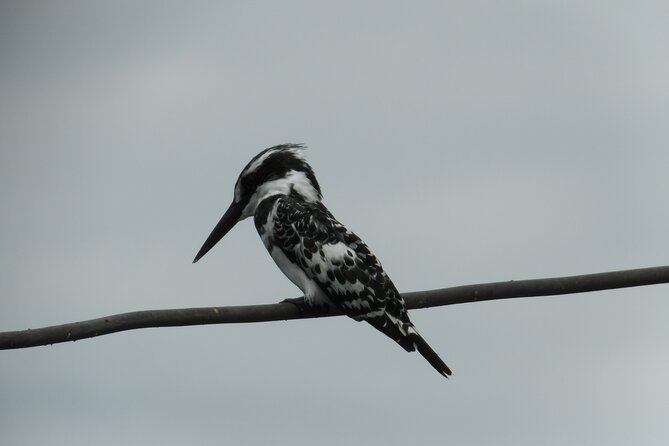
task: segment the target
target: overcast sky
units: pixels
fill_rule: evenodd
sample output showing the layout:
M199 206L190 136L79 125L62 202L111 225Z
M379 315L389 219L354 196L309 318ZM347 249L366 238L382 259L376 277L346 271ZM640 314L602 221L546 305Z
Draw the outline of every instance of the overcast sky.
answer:
M261 149L284 142L305 142L328 206L341 221L368 242L401 292L503 280L548 277L669 264L669 4L665 1L564 1L332 2L101 2L91 1L1 2L0 20L0 331L33 328L135 310L275 302L300 293L276 268L249 220L239 225L196 266L190 262L232 198L234 183L242 167ZM384 444L531 445L665 445L669 434L669 288L662 285L576 295L460 305L411 312L418 329L455 372L446 382L418 354L409 354L371 328L344 318L268 323L140 330L55 346L0 352L0 443L13 446L54 445Z

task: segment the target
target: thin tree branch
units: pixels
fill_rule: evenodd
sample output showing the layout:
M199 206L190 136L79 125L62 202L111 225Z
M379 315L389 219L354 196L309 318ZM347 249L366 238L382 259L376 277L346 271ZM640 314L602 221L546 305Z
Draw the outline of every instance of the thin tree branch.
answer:
M342 314L309 309L301 310L290 302L276 304L137 311L67 324L18 331L0 332L0 349L16 349L78 340L128 330L153 327L182 326L210 324L261 322L335 316ZM656 267L564 277L501 282L460 286L435 290L403 293L408 309L414 309L501 299L568 294L665 283L669 283L669 266Z

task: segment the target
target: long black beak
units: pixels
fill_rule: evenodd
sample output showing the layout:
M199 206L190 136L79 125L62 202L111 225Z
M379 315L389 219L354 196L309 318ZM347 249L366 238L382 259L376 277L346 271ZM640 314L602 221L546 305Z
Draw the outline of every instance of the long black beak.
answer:
M222 239L232 228L239 220L243 209L243 202L237 203L233 202L217 224L195 257L193 263L197 262L202 257Z

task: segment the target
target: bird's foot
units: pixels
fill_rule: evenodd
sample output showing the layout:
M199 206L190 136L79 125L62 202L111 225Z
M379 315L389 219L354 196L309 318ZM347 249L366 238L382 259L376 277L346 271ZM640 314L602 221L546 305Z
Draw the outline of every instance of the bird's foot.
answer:
M301 314L305 313L305 312L309 307L304 297L301 297L297 298L288 298L281 301L280 303L288 303L293 305L298 309Z

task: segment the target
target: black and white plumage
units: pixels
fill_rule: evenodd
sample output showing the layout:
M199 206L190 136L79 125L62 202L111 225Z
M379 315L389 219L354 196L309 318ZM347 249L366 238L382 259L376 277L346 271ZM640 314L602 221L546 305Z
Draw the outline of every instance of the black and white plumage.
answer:
M306 303L311 306L334 306L355 320L367 322L394 340L407 351L418 350L440 374L447 377L452 372L419 334L410 320L403 299L375 256L361 239L338 222L323 204L321 190L313 171L304 158L303 145L285 144L266 149L254 157L242 171L236 183L233 201L196 256L194 262L198 261L240 220L253 216L256 228L265 246L278 266L291 281L302 290Z

